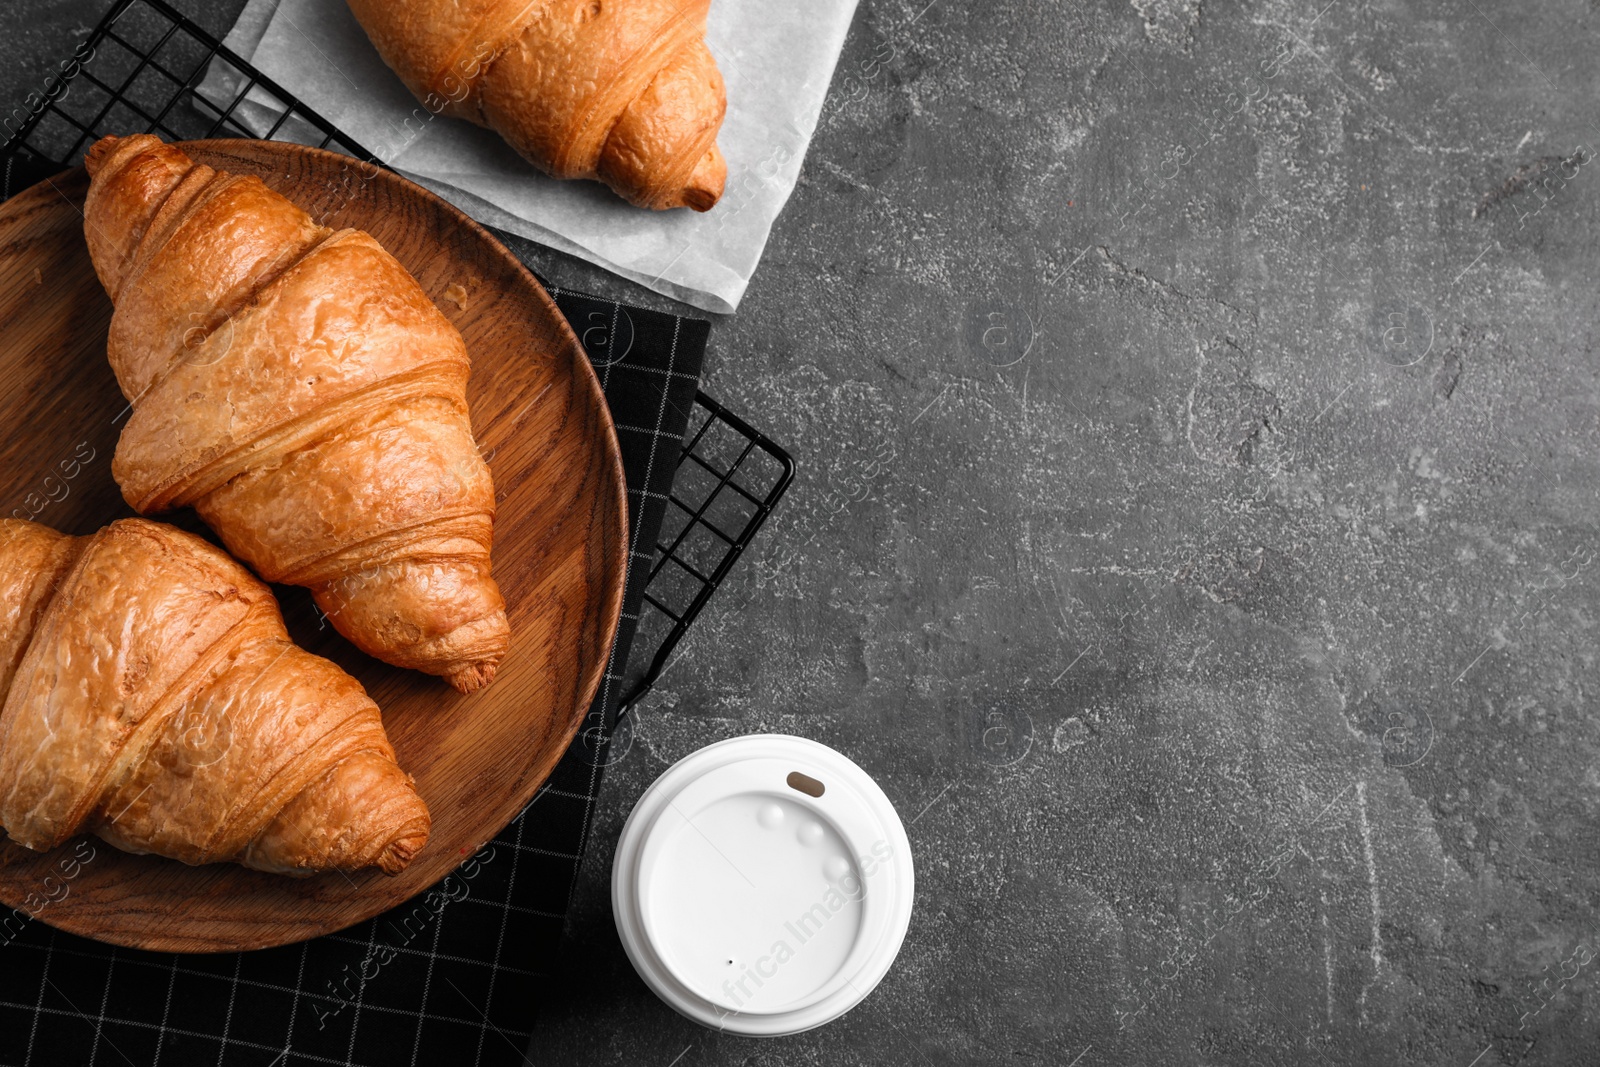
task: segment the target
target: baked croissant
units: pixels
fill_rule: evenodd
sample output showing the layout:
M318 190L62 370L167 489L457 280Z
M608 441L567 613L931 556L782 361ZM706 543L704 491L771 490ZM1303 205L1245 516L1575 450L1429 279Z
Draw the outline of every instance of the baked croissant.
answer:
M268 872L295 874L375 866L392 875L403 869L428 839L431 816L397 763L376 707L353 677L290 642L271 591L221 550L177 528L140 519L120 520L88 537L70 537L31 522L3 519L0 530L0 824L14 841L44 851L79 833L94 833L118 848L200 864L228 860Z
M348 0L349 6L383 58L429 111L463 118L495 130L526 159L555 178L597 178L633 204L655 210L685 206L704 212L716 204L724 189L728 167L715 141L727 107L723 80L704 39L709 0Z
M474 443L465 394L470 362L462 338L400 264L364 231L327 229L257 179L218 172L149 135L103 138L89 150L85 232L94 267L115 304L108 340L108 357L132 410L118 443L112 471L129 504L144 515L192 504L233 553L269 581L308 587L337 630L365 652L393 664L441 675L462 692L488 684L510 641L504 602L489 572L495 494L490 474Z

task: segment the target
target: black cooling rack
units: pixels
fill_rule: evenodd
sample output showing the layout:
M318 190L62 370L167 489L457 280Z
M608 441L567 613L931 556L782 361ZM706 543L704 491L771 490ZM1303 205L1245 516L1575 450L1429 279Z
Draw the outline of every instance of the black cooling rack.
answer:
M9 168L17 158L64 169L80 162L89 145L106 133L152 132L170 141L226 137L283 139L339 151L370 163L377 158L238 56L187 17L161 0L118 0L87 39L50 75L43 90L32 93L6 121L8 137L0 152ZM281 114L263 131L248 129L239 110L247 98ZM212 86L226 86L231 97L221 100L214 91L204 96L197 91L209 74Z
M606 388L629 471L630 524L636 533L616 654L577 742L524 813L455 875L398 911L314 942L254 953L188 957L114 949L66 935L0 910L0 1061L30 1064L228 1062L265 1064L522 1063L549 952L560 931L587 842L589 822L604 768L628 751L615 731L668 665L674 650L788 489L795 467L786 450L697 388L707 324L587 296L544 281L561 308L576 329ZM381 166L381 161L162 0L118 0L98 26L38 91L10 113L0 154L0 197L80 162L88 146L105 133L153 132L168 140L258 136L329 148ZM644 350L686 352L681 369L650 364Z
M702 392L697 394L696 405L702 414L693 419L678 461L678 473L642 600L649 610L642 623L656 622L663 631L653 639L654 654L619 705L618 720L654 685L682 637L742 554L791 481L794 469L792 460L766 436ZM738 475L765 456L780 464L762 495L752 491Z

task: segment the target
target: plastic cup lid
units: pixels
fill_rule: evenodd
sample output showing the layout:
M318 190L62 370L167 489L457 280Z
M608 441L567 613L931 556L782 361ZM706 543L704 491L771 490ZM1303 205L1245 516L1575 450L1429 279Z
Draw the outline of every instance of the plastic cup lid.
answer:
M622 830L612 874L612 897L619 936L636 970L655 993L680 1013L705 1025L741 1034L768 1036L796 1033L833 1020L863 1000L893 964L909 924L914 889L912 857L904 827L888 798L859 765L824 745L800 737L766 734L734 738L700 749L671 766L642 796Z

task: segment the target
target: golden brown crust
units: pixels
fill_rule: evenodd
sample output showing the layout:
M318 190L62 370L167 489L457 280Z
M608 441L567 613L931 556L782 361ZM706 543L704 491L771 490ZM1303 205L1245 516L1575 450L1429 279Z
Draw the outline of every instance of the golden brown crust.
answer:
M396 763L376 707L353 677L290 642L270 590L220 550L171 526L127 518L85 538L70 538L31 523L0 519L0 590L49 588L43 609L8 612L0 621L0 648L23 648L0 710L0 824L12 839L32 849L50 849L78 833L91 832L128 851L153 853L195 864L230 860L281 874L377 866L395 874L427 840L428 810Z
M81 539L71 538L35 523L5 520L0 525L0 599L0 706L41 617L54 595L59 582L75 561L82 546Z
M715 140L726 110L725 87L703 38L710 0L460 0L446 5L427 0L347 0L382 57L426 107L492 128L534 165L557 178L598 178L631 203L656 210L684 206L708 211L722 195L727 169Z
M147 135L104 139L93 148L86 226L97 271L116 301L108 344L109 359L133 408L119 440L112 471L131 506L145 514L192 504L235 554L268 580L310 587L340 632L371 656L438 675L464 690L487 684L510 642L503 601L490 573L495 487L473 440L465 393L470 363L462 338L401 265L364 231L329 231L261 182L195 166L180 174L184 153Z

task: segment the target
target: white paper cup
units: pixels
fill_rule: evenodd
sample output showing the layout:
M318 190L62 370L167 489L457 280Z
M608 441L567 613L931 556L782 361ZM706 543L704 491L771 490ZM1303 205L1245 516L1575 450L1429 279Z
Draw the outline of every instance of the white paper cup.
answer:
M825 745L788 735L750 735L712 744L673 764L640 798L621 833L612 875L612 895L618 934L639 975L669 1006L706 1026L741 1034L771 1036L797 1033L831 1021L860 1003L884 976L897 954L908 926L913 900L913 864L905 828L886 795L859 766Z

